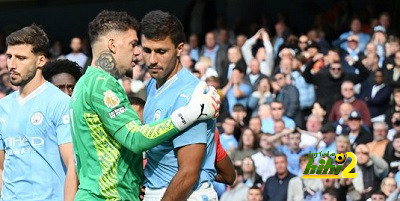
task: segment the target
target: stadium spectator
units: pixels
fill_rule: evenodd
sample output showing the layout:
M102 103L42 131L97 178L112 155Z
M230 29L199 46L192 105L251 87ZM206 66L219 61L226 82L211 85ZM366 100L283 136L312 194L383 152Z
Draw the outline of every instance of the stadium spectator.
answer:
M85 66L87 62L88 58L83 52L82 54L82 39L79 37L76 36L71 39L70 47L72 51L72 52L66 55L66 59L77 63L80 67L80 69L83 69Z
M56 86L65 93L70 96L71 96L74 88L77 82L82 75L82 74L77 63L67 60L57 60L53 61L47 62L43 68L43 75L46 80L50 82Z

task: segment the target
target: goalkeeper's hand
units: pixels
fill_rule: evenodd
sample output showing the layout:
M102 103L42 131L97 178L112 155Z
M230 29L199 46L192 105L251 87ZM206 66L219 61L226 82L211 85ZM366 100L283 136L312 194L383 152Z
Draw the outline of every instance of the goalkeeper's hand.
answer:
M171 119L178 130L183 130L198 120L203 120L217 117L219 113L220 103L220 98L215 88L211 86L207 86L207 84L202 80L196 87L193 92L190 102L186 106L176 109L171 115Z

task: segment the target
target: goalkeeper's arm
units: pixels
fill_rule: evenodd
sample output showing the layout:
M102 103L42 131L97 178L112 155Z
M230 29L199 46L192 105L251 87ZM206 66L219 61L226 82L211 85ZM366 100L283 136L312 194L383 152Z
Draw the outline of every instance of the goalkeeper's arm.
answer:
M214 88L210 87L207 93L203 93L208 86L203 82L200 82L196 87L192 95L190 102L186 106L179 108L173 112L169 118L165 119L145 125L141 125L139 120L132 121L122 127L114 133L114 138L124 146L136 153L140 153L153 147L170 138L191 125L198 120L214 118L218 115L219 105L219 96Z

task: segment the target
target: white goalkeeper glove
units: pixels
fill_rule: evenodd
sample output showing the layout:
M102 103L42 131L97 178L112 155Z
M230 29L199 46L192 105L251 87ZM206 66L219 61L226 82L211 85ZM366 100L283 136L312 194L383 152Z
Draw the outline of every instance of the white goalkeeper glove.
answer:
M207 86L207 84L202 80L195 88L192 94L191 99L187 105L183 107L181 107L174 111L171 115L171 119L177 129L181 131L191 125L198 120L203 120L217 117L219 113L220 103L220 98L215 88L211 86Z

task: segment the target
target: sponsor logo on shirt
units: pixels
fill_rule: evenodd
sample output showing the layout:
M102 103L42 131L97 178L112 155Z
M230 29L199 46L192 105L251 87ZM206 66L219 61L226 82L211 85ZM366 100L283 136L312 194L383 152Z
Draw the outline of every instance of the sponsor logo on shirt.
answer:
M104 92L104 104L109 108L113 108L119 105L120 101L116 94L110 90L106 90L108 91Z
M125 107L121 107L119 108L118 108L110 112L109 111L109 116L112 118L114 118L123 113L127 110L126 109Z
M38 112L34 113L31 117L31 123L36 126L40 125L43 121L43 114L41 112Z
M5 138L4 140L5 146L10 148L6 150L6 154L10 156L11 155L20 155L28 153L35 152L35 151L34 147L43 146L45 141L42 137L35 136L27 138L28 137L22 136L16 136L18 137L13 137Z

